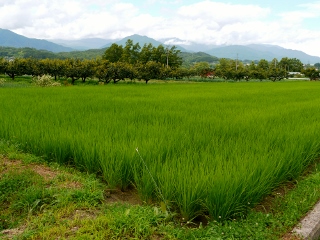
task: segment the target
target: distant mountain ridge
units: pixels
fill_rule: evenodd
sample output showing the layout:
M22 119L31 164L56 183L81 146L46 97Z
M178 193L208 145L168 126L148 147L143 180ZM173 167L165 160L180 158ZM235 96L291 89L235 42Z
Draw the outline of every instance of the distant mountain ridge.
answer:
M238 58L240 60L256 60L265 59L269 61L275 58L280 60L284 57L292 58L296 58L305 64L310 63L314 64L315 63L320 62L320 57L314 56L309 55L301 51L288 49L283 48L275 45L257 44L252 44L250 45L244 45L246 46L239 45L235 45L219 47L214 48L206 51L208 53L219 58L229 58L234 59Z
M55 39L49 40L55 43L63 46L72 48L76 50L80 50L99 49L104 48L105 45L107 45L113 41L114 40L109 39L95 38L84 38L86 39L73 40Z
M46 40L42 40L24 37L24 36L17 34L9 30L3 29L0 28L0 46L7 47L11 47L20 48L27 47L34 48L40 50L46 50L54 52L69 52L74 50L71 48L62 46L51 42Z
M126 41L129 39L130 39L134 42L132 43L139 43L140 47L143 47L144 44L149 44L150 42L153 46L157 47L160 45L165 45L169 47L174 45L171 44L165 44L164 42L158 41L152 38L146 37L148 36L142 36L137 34L133 34L135 35L128 36L120 40L113 42L107 43L109 44L102 46L104 47L102 48L109 47L113 44L111 43L115 43L119 45L125 46ZM187 52L189 51L179 45L175 45L177 48L179 50L183 52Z
M0 46L20 48L27 47L46 50L56 53L59 52L70 52L76 50L81 50L81 51L93 49L97 52L111 46L112 42L124 46L127 40L130 39L135 43L139 43L141 47L145 44L151 43L152 45L157 47L161 44L169 47L174 45L182 52L203 52L209 54L214 57L244 60L256 60L265 59L270 61L274 58L280 59L284 57L292 58L296 58L305 64L309 63L311 64L320 63L320 57L309 55L301 51L288 49L274 45L261 44L239 45L209 45L190 42L176 38L170 38L158 40L136 34L120 39L113 40L109 39L91 38L76 40L52 40L53 42L43 40L28 38L8 30L2 29L0 27Z
M143 36L136 34L125 37L125 38L111 42L103 46L103 48L109 47L113 44L111 43L115 43L119 45L125 46L126 41L129 39L131 39L132 40L134 44L138 42L141 47L145 44L149 44L150 43L154 46L158 46L163 43L156 40L152 38L146 37L148 36Z

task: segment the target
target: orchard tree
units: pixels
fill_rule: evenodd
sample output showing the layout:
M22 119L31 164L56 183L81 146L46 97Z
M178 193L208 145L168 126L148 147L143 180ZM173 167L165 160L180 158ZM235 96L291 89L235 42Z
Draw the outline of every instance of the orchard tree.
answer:
M308 69L304 69L302 72L303 74L311 80L318 80L320 77L320 72L315 68L306 68Z
M184 79L182 78L187 77L189 79L190 77L195 75L195 74L194 70L190 68L181 67L174 69L175 70L170 69L170 76L175 79Z
M16 76L22 75L27 73L27 61L24 59L20 58L16 58L12 60L5 60L3 65L5 73L13 80L14 80Z
M81 70L82 64L80 59L68 59L64 60L64 76L68 78L71 78L72 84L81 77Z
M295 58L291 58L285 57L280 60L279 65L280 68L284 69L289 72L301 72L303 68L303 64L299 59Z
M231 68L233 68L235 64L232 63L231 60L225 58L221 58L216 66L216 75L226 80L231 79L233 79L234 69Z
M162 78L162 74L164 70L164 66L161 63L153 61L149 61L145 64L139 64L138 67L138 72L139 78L144 80L146 83L146 84L152 79L160 79Z
M138 74L138 72L135 66L136 65L131 64L127 64L127 70L126 68L127 74L126 78L130 79L131 81L137 78Z
M205 78L214 76L215 75L214 70L210 65L208 62L197 62L199 63L194 64L192 68L192 70L197 76L201 76L201 78Z
M5 64L6 60L4 58L0 58L0 74L4 74L5 72Z
M169 78L173 78L173 74L175 70L176 71L180 68L171 69L171 67L166 67L162 65L161 72L159 78L159 79L164 80L168 79Z
M109 79L108 70L110 63L108 60L102 59L97 59L95 63L94 72L95 78L96 76L99 80L100 81L105 81L103 82L108 83L112 80L111 79L110 77Z
M278 64L278 67L282 68L283 69L284 69L289 72L291 68L290 67L290 59L287 57L283 57L285 58L282 58Z
M303 69L303 64L299 59L295 58L290 58L290 65L288 71L291 72L301 72Z
M43 66L44 70L45 73L54 77L55 81L57 80L57 77L62 76L64 75L65 69L65 60L55 59L45 59L40 61L40 64Z
M195 75L203 77L206 77L208 72L213 72L213 69L211 68L209 63L207 62L197 62L199 63L195 63L192 67L193 71L194 71Z
M107 68L106 74L106 78L109 81L113 80L114 83L116 83L129 77L130 73L130 68L128 63L120 62L116 62L118 63L110 63Z
M249 79L258 79L258 73L257 66L253 60L249 65L246 66L246 70L247 76L245 76L245 78L248 82Z
M81 61L80 72L80 76L82 80L82 82L85 82L86 78L91 77L95 74L94 73L95 60L90 60L86 59Z
M246 79L248 82L249 77L249 73L247 69L242 62L240 62L232 60L234 63L235 61L235 66L232 66L232 71L234 71L233 75L235 80L240 81L243 79L248 78Z
M256 74L256 78L260 80L261 81L268 78L269 64L268 60L262 59L258 62L257 66L256 71L257 69Z
M39 62L40 62L39 60L31 58L27 58L26 60L25 58L26 64L26 74L30 75L34 77L37 76L41 76L45 74L44 70L41 66Z
M289 61L289 66L288 71L293 72L301 72L303 69L303 64L299 59L295 58L290 58Z
M282 68L281 69L281 65L279 65L279 62L275 57L270 63L269 65L268 76L269 79L274 82L276 81L280 81L282 79L286 77L286 70Z
M120 62L116 63L116 79L119 80L125 80L126 78L130 78L132 80L136 75L134 70L133 72L132 64L127 63L123 62Z
M262 59L258 62L257 67L258 70L263 70L268 71L269 67L269 62L267 60L263 59Z

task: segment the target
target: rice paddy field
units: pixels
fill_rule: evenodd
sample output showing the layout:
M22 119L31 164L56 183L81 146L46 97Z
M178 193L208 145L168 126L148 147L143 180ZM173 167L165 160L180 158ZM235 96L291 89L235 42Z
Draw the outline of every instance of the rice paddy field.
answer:
M51 161L72 164L85 171L95 172L101 175L110 186L123 189L135 187L142 199L148 202L163 202L170 211L177 211L188 220L203 214L215 220L221 220L245 215L247 210L255 205L273 189L285 181L295 179L318 157L320 150L320 82L253 82L251 83L211 83L133 84L124 84L101 86L42 88L0 88L0 138L19 144L22 149L45 157Z

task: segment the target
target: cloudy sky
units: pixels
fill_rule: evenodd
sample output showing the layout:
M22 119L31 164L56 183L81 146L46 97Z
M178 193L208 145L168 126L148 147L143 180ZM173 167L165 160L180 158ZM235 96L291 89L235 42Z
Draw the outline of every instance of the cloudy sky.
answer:
M186 0L173 0L169 1L163 0L128 1L122 0L0 0L0 28L8 29L28 37L43 39L75 39L96 37L108 39L118 39L134 34L145 35L156 39L171 38L178 38L188 42L196 42L208 44L243 44L258 43L275 44L287 48L301 50L311 55L320 56L320 1L303 0L236 0L220 1L208 0L204 1Z

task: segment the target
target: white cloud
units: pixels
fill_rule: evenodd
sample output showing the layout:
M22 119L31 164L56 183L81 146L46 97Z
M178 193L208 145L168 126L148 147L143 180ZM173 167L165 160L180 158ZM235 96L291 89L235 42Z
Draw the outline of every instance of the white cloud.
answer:
M71 0L73 1L58 0L52 1L44 0L42 1L38 0L32 1L26 0L16 1L8 1L0 5L0 27L12 30L28 37L53 39L54 38L72 39L93 36L108 38L123 37L129 31L127 23L138 14L139 9L130 3L122 3L118 1L96 1L92 2L87 0L79 1Z
M300 5L300 9L295 11L285 12L281 14L280 15L283 21L290 23L293 25L300 24L302 24L304 20L309 19L316 18L320 17L320 1L319 3L307 4Z
M319 16L319 12L315 11L320 4L307 6L309 7L300 11L288 12L283 14L279 17L272 20L269 17L272 13L270 9L252 5L234 5L209 1L205 1L193 5L181 7L177 12L177 16L168 23L158 32L154 33L154 37L176 37L185 40L210 44L239 44L262 43L274 44L289 48L302 50L312 55L320 55L320 50L317 46L317 39L320 39L320 31L310 30L304 29L302 23L303 19L308 18L315 18Z
M253 5L235 5L219 2L205 1L201 2L187 6L181 7L178 11L179 16L183 18L196 19L203 19L213 21L219 24L229 24L233 23L238 22L248 21L265 17L269 14L270 10Z
M254 25L258 19L264 19L269 13L271 10L252 5L234 5L217 2L207 1L194 4L188 6L184 6L178 9L176 16L165 22L159 30L153 33L153 37L160 38L177 37L188 41L192 41L210 44L219 44L228 42L231 43L236 39L238 44L244 42L246 35L256 35L255 33Z
M175 1L153 0L146 1L139 6L132 1L125 3L119 0L1 0L0 7L0 28L9 29L28 37L52 39L71 39L97 37L112 39L125 37L135 33L159 39L170 38L178 38L189 43L194 42L209 44L236 44L265 43L274 44L295 49L300 49L314 55L320 55L320 50L317 46L320 38L320 30L307 30L304 26L304 21L312 19L319 22L320 12L320 2L301 4L298 11L283 12L275 16L272 9L260 7L256 4L234 4L212 1L208 0L175 8L185 2L180 0ZM161 16L153 16L146 6L160 6L155 4L165 4L166 9L158 8L159 12L166 12Z
M1 27L3 28L14 29L18 28L32 25L32 22L30 16L23 11L19 6L13 5L5 5L0 8L0 17Z
M191 42L178 39L170 39L168 40L167 40L163 43L166 45L172 45L170 46L175 45L189 45L193 44Z
M302 8L304 8L308 10L308 11L317 12L318 15L320 15L319 10L320 12L320 1L316 1L318 2L308 3L300 4L299 6Z

